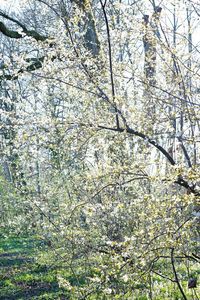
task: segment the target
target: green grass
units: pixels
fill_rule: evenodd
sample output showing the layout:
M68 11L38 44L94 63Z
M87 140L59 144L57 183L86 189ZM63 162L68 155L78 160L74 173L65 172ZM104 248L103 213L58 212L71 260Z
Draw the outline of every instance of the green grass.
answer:
M13 237L13 238L0 239L0 300L19 299L68 299L67 295L63 296L64 292L59 288L57 280L57 270L54 268L49 268L44 265L38 265L35 260L35 257L38 251L46 251L48 250L42 241L36 238L19 238Z
M80 299L79 296L73 296L73 289L77 290L84 287L87 295L87 277L92 276L96 274L95 267L90 274L78 265L76 276L64 263L64 262L48 265L46 257L51 257L51 250L39 237L10 237L8 238L0 238L0 300L25 300L34 299L49 300L53 299L58 300L75 300ZM182 299L179 291L174 283L167 281L156 275L154 275L152 279L154 283L154 294L154 300L177 300ZM142 286L134 282L133 288L127 296L119 296L105 295L101 289L89 295L84 299L93 300L111 300L116 299L149 300L148 293L148 287ZM182 284L189 300L197 299L192 295L192 291L187 289L187 279L183 277ZM191 269L191 274L195 277L199 277L199 270L196 264ZM59 276L64 283L69 284L70 290L64 285L62 289L59 285ZM180 265L178 273L185 274L184 266ZM163 261L163 275L168 269ZM199 284L196 293L199 293ZM38 256L41 259L37 260Z

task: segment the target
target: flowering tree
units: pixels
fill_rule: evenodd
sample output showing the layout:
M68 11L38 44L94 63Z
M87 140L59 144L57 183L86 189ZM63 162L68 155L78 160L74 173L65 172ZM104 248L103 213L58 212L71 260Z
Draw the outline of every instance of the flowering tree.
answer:
M177 268L177 262L187 266L190 260L192 266L199 261L197 241L199 210L199 88L199 53L196 33L199 11L198 4L191 1L163 1L159 7L154 1L56 1L32 0L23 5L20 18L0 10L0 30L7 46L12 39L15 45L10 55L4 53L1 64L2 104L2 113L9 122L9 143L5 143L6 126L2 125L2 161L10 175L9 179L18 191L22 199L21 206L26 208L24 214L13 219L13 227L18 221L24 228L24 221L29 230L38 230L48 241L51 247L46 258L57 257L75 274L77 283L74 287L60 275L57 280L76 298L85 299L93 293L107 299L129 299L134 296L138 299L137 288L142 287L148 291L150 300L156 295L155 282L158 277L176 284L184 300L188 297L181 283ZM86 285L80 286L81 276L85 278ZM12 111L8 113L8 103L12 104ZM31 20L31 26L27 25L27 18ZM7 151L12 153L11 161ZM15 97L10 97L11 90Z

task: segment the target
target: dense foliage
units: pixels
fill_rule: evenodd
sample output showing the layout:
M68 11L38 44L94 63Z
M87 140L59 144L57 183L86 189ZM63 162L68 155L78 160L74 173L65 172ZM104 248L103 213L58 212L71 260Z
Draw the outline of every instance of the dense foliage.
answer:
M199 72L199 47L198 32L200 9L197 1L162 1L159 5L153 1L128 1L30 0L21 2L18 13L0 10L0 28L2 44L1 73L0 131L1 135L1 167L0 190L2 235L17 234L39 235L49 247L38 259L42 265L63 264L76 280L75 284L66 277L64 271L57 274L57 281L60 287L68 291L70 299L196 299L196 290L187 286L187 281L196 280L199 261L199 243L200 153L199 143L200 139L199 122L200 109Z

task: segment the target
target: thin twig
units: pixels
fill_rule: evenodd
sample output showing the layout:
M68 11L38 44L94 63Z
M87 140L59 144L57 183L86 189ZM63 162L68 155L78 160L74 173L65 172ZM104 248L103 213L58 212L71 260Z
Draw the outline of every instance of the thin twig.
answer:
M101 0L100 1L105 21L107 34L108 45L109 61L110 75L111 85L113 101L115 104L115 88L114 84L113 69L112 57L111 40L110 33L109 24L105 8L106 2L103 4ZM115 108L116 116L116 120L117 128L119 128L119 119L118 112Z
M187 300L187 298L185 294L178 278L178 277L175 266L174 261L174 248L172 248L171 251L171 261L173 272L175 277L175 281L177 284L180 291L182 295L184 300Z

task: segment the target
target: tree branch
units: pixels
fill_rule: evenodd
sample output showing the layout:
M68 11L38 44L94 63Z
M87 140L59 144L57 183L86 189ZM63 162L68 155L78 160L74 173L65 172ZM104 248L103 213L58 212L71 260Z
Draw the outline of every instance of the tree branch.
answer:
M0 22L0 32L4 34L6 36L12 38L19 39L17 38L22 38L23 36L19 33L17 31L11 30L6 27L3 22Z
M25 25L24 25L16 19L9 16L5 13L1 11L0 12L0 16L6 19L11 21L21 27L22 30L25 35L33 38L37 41L44 41L49 38L48 37L40 34L37 31L33 30L28 30ZM22 38L25 36L17 31L9 29L3 22L0 22L0 32L4 34L4 35L8 37L17 39Z
M123 128L115 128L98 125L98 128L118 132L126 132L132 135L137 136L141 138L145 141L153 146L157 149L167 158L171 165L176 165L176 163L170 154L160 145L154 140L150 138L146 135L145 134L131 128L130 128L127 124L125 129ZM182 176L180 175L174 183L175 183L185 188L196 196L199 196L200 194L197 190L196 192L194 185L190 186L188 182L184 180Z
M157 272L158 271L151 270L151 272L163 278L172 282L176 283L176 280L174 280L162 274Z
M180 142L181 146L182 149L186 160L189 168L192 168L192 164L188 153L184 145L181 137L177 137L178 141Z
M182 295L184 300L187 300L187 298L179 281L177 273L175 268L174 259L174 248L172 248L171 251L171 262L173 271L175 278L175 280Z
M199 260L200 263L200 256L199 256L194 253L191 254L195 257L195 258Z
M17 80L20 74L21 74L25 71L29 72L34 71L40 68L42 68L42 64L44 60L45 57L41 57L39 58L28 58L27 57L26 62L30 63L25 69L21 68L18 72L13 75L11 74L4 74L0 76L0 81L3 80ZM5 67L3 65L0 69L5 69ZM52 58L53 61L56 58Z
M100 1L101 5L105 21L107 35L108 47L109 60L110 76L111 83L112 95L113 101L115 104L115 89L113 73L112 53L111 42L110 31L109 24L106 12L105 7L106 2L103 4L101 0ZM115 108L116 116L116 123L118 129L120 127L119 122L119 118L117 110Z
M156 148L167 158L171 165L175 165L176 164L174 160L166 150L154 140L150 138L146 135L138 131L131 128L127 125L126 129L122 128L112 128L104 126L99 125L98 127L100 128L109 130L119 132L123 132L125 131L130 134L133 135L137 136L141 138L145 141L152 145Z

